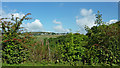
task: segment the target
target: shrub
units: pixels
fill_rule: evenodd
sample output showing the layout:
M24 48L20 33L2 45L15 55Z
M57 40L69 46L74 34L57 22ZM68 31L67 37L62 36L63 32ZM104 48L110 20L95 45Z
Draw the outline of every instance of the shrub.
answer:
M92 64L91 65L99 64L103 64L107 65L105 64L109 65L118 64L120 61L119 62L120 58L117 56L120 56L119 36L119 27L118 23L120 23L120 22L119 22L112 24L109 25L101 24L100 23L103 23L100 21L101 22L99 23L98 22L99 26L95 26L90 29L87 28L88 33L86 34L89 38L88 46L87 47L89 51L88 52L89 56L88 54L88 60L89 58L88 63ZM98 18L97 20L99 20ZM99 46L96 46L97 45Z
M85 63L86 53L87 50L86 49L84 46L87 44L87 39L88 37L84 35L76 34L78 35L74 34L71 33L65 36L61 36L55 39L54 38L54 42L55 42L57 43L53 45L55 45L54 51L55 49L55 56L54 57L56 61L57 64L57 62L64 63L68 63L68 62L72 65L78 65L78 61L79 62L83 64Z
M20 25L21 25L23 20L27 20L31 18L26 18L28 17L26 16L31 14L29 13L22 17L21 19L17 17L15 19L13 14L12 17L13 18L1 18L0 20L2 27L1 27L3 32L2 35L2 59L3 63L12 64L16 64L25 62L29 57L29 52L27 48L24 48L26 47L21 45L24 44L29 41L28 40L30 37L27 35L29 38L25 38L27 37L25 35L24 39L20 36L22 36L21 31L23 31L19 29L21 29Z

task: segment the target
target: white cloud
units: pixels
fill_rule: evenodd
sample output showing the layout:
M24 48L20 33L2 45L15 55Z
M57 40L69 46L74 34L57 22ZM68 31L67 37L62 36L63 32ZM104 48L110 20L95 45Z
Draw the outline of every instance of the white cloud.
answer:
M40 31L44 31L42 23L41 24L40 20L37 19L33 22L25 24L26 23L24 23L20 26L26 28L28 32L29 31L34 31L35 32ZM11 14L15 15L13 16L16 17L22 18L25 14L21 13L16 13L14 12L15 10L11 13L6 13L5 11L1 10L0 9L0 14L3 16L0 16L0 17L7 18L5 17L10 18L11 18ZM8 19L8 21L9 21L9 20Z
M15 16L13 17L17 17L21 18L26 15L22 13L9 13L7 14L3 14L2 17L6 18L4 17L11 18L12 17L11 14Z
M115 19L110 20L108 23L110 24L115 23L119 20Z
M53 24L54 23L59 25L53 27L54 31L57 32L62 32L60 33L65 32L69 32L69 29L64 29L61 22L59 22L55 20L53 20Z
M34 22L25 24L24 22L21 27L23 27L27 29L27 31L31 32L35 32L44 31L42 23L41 24L40 20L36 19Z
M25 16L25 14L19 13L12 13L14 16L15 17L23 18L21 17Z
M11 18L12 17L11 14L15 15L15 17L19 17L21 18L25 15L24 14L20 13L12 13L12 12L10 13L6 13L4 10L0 9L0 18ZM10 19L6 19L8 20L4 20L7 21L11 21ZM1 31L1 27L0 29ZM14 21L12 21L12 22L13 22Z
M80 14L82 18L78 18L80 17L76 16L76 22L80 29L79 28L80 32L81 33L85 34L86 32L84 28L85 26L86 25L91 28L91 27L97 25L93 23L95 23L95 18L96 18L94 13L93 15L93 10L92 9L86 10L88 9L82 9L80 12Z
M65 29L61 26L63 25L58 25L54 27L53 27L56 32L69 32L69 29Z
M53 23L58 24L63 24L61 22L54 20L53 19Z
M13 14L15 18L16 17L22 18L25 14L21 13L15 13L15 10L12 10L14 11L10 13L6 13L4 10L0 9L0 18L11 18L12 17L11 14Z
M4 12L1 8L0 11L0 18L1 18L6 15L5 10Z
M81 15L84 16L88 16L92 15L93 12L92 9L86 10L88 9L82 9L80 12Z

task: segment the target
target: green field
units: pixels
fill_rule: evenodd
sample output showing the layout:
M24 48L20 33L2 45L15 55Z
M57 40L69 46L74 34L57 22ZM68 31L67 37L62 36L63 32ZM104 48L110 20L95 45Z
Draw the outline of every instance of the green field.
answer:
M55 38L63 35L37 35L39 36L34 36L32 37L37 37L38 40L44 40L46 38Z

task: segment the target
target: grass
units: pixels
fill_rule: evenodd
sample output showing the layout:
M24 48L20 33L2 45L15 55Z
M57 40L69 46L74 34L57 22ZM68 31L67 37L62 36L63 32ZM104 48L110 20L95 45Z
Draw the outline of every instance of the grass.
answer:
M32 63L28 62L30 63L18 64L11 64L13 65L2 63L2 66L71 66L68 64L59 64L61 63L57 64L51 63L46 64L45 62L45 64L41 63Z
M38 63L40 62L36 63L29 62L22 64L11 64L13 65L2 63L2 66L71 66L69 63L65 64L60 63L54 64L56 63ZM96 64L98 65L78 65L81 66L104 66L100 64ZM117 65L112 65L115 66L119 66Z
M39 36L35 36L33 37L37 37L38 40L42 39L40 40L42 40L46 38L55 38L63 35L37 35Z

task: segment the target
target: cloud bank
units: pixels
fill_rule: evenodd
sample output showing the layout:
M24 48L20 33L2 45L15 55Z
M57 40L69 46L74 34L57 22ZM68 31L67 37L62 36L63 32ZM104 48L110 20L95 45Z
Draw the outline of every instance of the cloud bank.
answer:
M58 32L62 32L60 33L65 32L69 32L69 29L64 29L62 25L58 25L54 27L53 26L54 31Z
M9 13L6 13L4 10L0 9L0 18L7 18L5 17L10 18L11 18L13 14L15 18L16 17L22 18L22 17L26 15L22 13L17 13L13 12ZM11 14L12 14L12 15L11 16Z
M36 19L36 20L30 23L21 23L23 24L19 27L25 27L23 28L27 29L28 32L35 32L44 31L43 26L43 24L39 21L41 20ZM0 11L0 16L1 14L0 18L7 18L5 17L10 18L11 18L11 14L13 14L15 18L16 17L22 18L22 17L26 15L22 13L14 13L16 12L12 13L6 13L5 11L1 10ZM8 19L8 21L9 21L9 20Z
M94 25L95 19L96 19L95 14L94 14L92 9L82 9L81 11L80 9L80 13L77 17L76 15L76 23L79 27L79 29L80 33L85 34L86 34L86 32L84 28L85 26L86 25L91 28L92 27L97 25L95 23ZM25 23L22 24L21 27L25 27L28 31L33 32L45 31L43 27L43 26L42 22L38 19L35 19L33 22ZM56 19L52 21L54 22L53 23L57 25L53 27L53 30L56 32L62 32L60 33L65 32L70 32L70 30L69 29L65 29L62 24L62 22L58 21ZM17 13L15 12L16 10L12 13L6 13L4 10L0 9L0 15L3 15L1 16L0 17L1 18L2 17L6 18L5 17L11 18L11 14L13 14L15 18L16 17L22 18L25 14L21 13ZM111 20L107 22L107 23L111 24L116 22L119 20L115 19L111 19Z
M79 27L79 29L80 33L85 34L86 34L85 27L84 29L85 25L91 28L92 27L97 25L95 24L94 24L96 19L95 14L94 14L92 9L86 10L88 9L83 9L80 11L80 15L78 16L76 16L76 22ZM117 22L119 20L115 19L111 19L113 20L109 20L108 22L105 22L111 24ZM78 17L81 16L81 18Z
M85 34L86 33L85 28L84 30L85 25L91 28L92 27L96 25L95 23L94 25L95 19L95 14L93 14L93 10L92 9L86 10L88 9L82 9L80 12L80 14L81 18L78 17L80 16L76 16L76 22L79 27L79 29L80 33Z
M43 26L43 24L39 21L41 20L36 19L34 22L28 23L27 24L23 23L22 26L26 29L27 29L28 32L39 32L44 31Z
M111 23L115 23L119 20L115 19L113 19L108 22L106 23L113 24Z
M61 22L54 20L53 21L54 24L58 24L58 25L53 27L53 30L56 32L64 33L65 32L69 32L70 30L68 29L64 29Z

